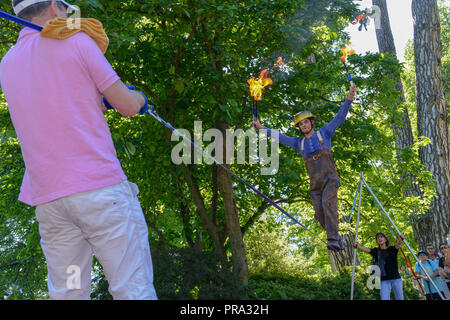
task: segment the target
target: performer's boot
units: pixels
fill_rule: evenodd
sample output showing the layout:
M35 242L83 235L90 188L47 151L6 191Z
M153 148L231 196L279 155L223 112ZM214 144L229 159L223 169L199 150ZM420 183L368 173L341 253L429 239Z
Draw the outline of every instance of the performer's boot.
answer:
M338 252L345 249L345 245L340 235L337 237L340 239L336 240L328 240L327 246L329 250L333 251Z

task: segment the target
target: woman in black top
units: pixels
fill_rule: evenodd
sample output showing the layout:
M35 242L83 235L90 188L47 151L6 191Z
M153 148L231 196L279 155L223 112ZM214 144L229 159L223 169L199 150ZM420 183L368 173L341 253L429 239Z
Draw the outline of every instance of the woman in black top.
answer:
M393 288L396 300L404 300L403 293L403 287L401 277L398 271L397 253L403 242L403 236L400 234L400 241L393 246L389 246L389 241L383 233L377 233L376 237L376 241L379 247L371 249L360 246L358 242L355 242L355 247L373 256L372 263L378 266L380 271L380 292L381 300L390 300L391 289Z

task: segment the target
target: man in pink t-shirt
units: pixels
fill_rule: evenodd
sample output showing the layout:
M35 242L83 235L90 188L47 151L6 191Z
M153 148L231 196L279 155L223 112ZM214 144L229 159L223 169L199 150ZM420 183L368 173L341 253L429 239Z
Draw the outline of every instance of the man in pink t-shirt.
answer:
M94 40L82 31L64 40L60 40L41 37L38 31L25 27L20 32L16 45L4 56L0 64L0 81L20 144L26 168L19 197L20 201L36 207L36 216L38 221L42 248L47 260L49 293L51 299L90 299L92 257L94 253L102 265L110 286L109 290L115 299L156 299L150 250L148 242L148 229L137 197L138 189L136 185L128 181L117 158L110 132L103 113L102 96L124 116L133 116L146 106L146 98L140 93L127 88L112 68ZM65 1L13 0L15 14L40 26L57 17L65 18L68 5Z

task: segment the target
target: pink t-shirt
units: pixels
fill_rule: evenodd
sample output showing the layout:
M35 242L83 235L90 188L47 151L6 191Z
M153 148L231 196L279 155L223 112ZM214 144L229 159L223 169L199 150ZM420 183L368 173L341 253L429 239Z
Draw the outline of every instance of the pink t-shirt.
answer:
M0 82L7 101L9 110L21 147L26 168L22 183L19 200L33 206L73 194L117 184L127 179L118 160L109 129L102 111L101 93L120 79L94 41L87 34L80 32L64 40L58 40L41 37L38 32L29 28L23 28L20 33L16 44L3 58L0 64Z

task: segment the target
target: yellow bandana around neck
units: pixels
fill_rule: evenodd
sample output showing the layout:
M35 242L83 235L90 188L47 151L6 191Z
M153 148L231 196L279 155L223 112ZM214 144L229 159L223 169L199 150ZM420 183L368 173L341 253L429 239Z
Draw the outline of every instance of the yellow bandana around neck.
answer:
M81 18L79 28L74 28L67 19L58 17L47 22L44 27L40 34L44 37L48 38L59 39L65 39L81 31L82 31L89 35L97 44L103 53L104 54L108 48L109 40L104 30L101 22L95 19L89 18Z

